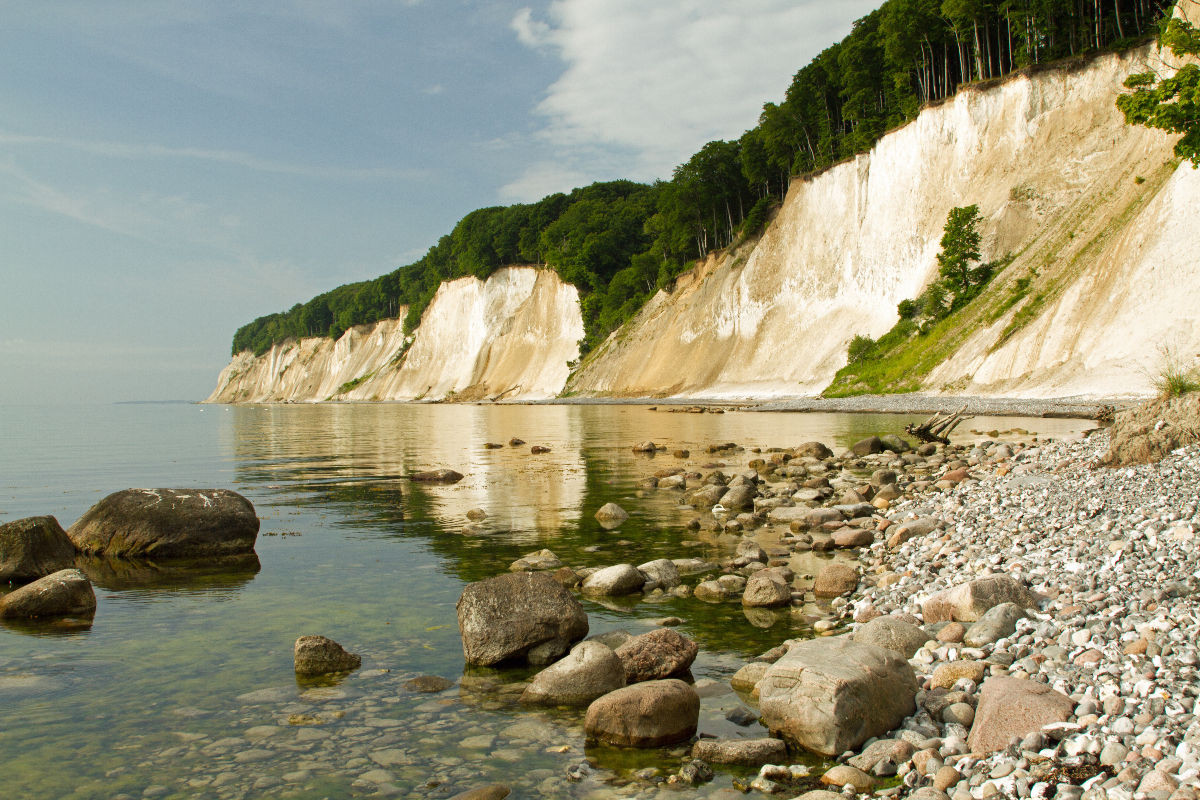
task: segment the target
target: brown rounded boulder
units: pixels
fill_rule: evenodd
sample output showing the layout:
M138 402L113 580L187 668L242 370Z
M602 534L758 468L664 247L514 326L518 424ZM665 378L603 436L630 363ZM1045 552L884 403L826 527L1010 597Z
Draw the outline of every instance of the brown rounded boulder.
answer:
M237 492L220 489L128 489L111 494L89 509L67 532L75 547L87 554L120 557L146 557L169 558L221 556L252 552L259 528L259 522L252 504Z
M38 516L16 520L0 525L0 581L10 581L23 582L37 579L74 565L75 547L54 516Z
M0 618L38 618L68 616L93 616L97 606L95 594L87 577L79 569L64 569L30 583L0 598Z
M306 635L298 638L294 645L294 664L296 674L307 676L341 672L348 672L358 668L361 664L361 657L347 651L338 643L326 637L318 635Z
M695 734L698 723L700 700L695 690L685 682L675 679L667 679L634 684L609 693L596 700L588 707L584 725L586 736L590 739L617 746L634 747L659 747L687 740Z

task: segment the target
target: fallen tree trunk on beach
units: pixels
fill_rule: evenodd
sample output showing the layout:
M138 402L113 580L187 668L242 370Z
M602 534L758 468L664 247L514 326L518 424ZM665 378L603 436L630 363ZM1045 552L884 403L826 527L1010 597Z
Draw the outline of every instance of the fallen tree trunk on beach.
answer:
M948 415L944 412L937 412L922 424L918 425L910 424L905 427L906 432L914 435L924 442L938 442L944 444L949 444L949 435L957 425L970 417L965 414L967 407L965 403L961 409Z

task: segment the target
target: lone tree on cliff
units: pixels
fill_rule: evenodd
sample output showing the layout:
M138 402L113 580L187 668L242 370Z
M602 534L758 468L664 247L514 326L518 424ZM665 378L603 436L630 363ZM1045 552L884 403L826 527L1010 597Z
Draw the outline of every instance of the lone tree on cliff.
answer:
M952 209L948 217L941 242L941 251L937 256L940 274L948 280L959 284L961 292L965 292L969 290L973 282L972 262L978 262L981 257L979 248L981 237L977 229L980 218L978 206L974 204L969 206Z
M1119 96L1115 102L1129 124L1139 124L1183 135L1174 148L1175 154L1184 160L1190 160L1194 168L1200 165L1200 65L1189 63L1177 70L1172 77L1161 77L1152 71L1128 76L1124 85L1134 91ZM1177 18L1171 18L1159 38L1159 49L1166 45L1176 57L1200 56L1200 31L1187 21Z

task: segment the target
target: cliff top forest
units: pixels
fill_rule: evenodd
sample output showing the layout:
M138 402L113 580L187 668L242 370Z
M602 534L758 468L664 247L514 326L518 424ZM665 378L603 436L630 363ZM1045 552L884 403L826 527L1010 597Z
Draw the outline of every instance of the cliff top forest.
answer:
M757 125L736 140L710 142L673 171L672 179L648 185L627 181L606 182L548 196L535 203L479 209L468 214L419 260L372 280L343 285L283 312L266 315L240 328L233 337L232 352L264 353L277 343L308 336L339 337L347 328L396 316L407 306L406 330L414 330L441 282L464 276L484 278L505 265L544 264L580 290L585 336L580 348L585 354L638 311L657 289L666 288L697 259L760 231L794 175L810 175L871 148L885 132L914 118L922 107L945 100L963 86L1146 42L1174 3L1167 0L886 0L877 10L855 22L852 32L797 71L782 101L765 103Z

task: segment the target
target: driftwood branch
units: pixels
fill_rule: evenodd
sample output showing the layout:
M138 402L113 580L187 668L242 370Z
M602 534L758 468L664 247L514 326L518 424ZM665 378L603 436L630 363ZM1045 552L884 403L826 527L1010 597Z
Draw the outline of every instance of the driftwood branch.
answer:
M964 404L961 409L954 413L937 412L922 424L910 424L905 427L906 432L915 436L924 442L938 442L944 444L949 444L949 435L957 425L971 417L964 415L968 406Z

